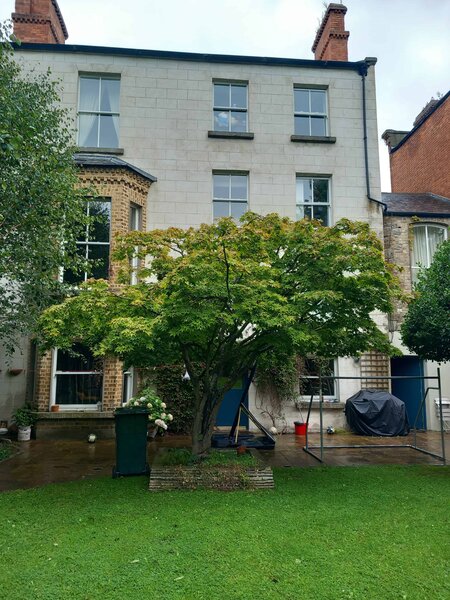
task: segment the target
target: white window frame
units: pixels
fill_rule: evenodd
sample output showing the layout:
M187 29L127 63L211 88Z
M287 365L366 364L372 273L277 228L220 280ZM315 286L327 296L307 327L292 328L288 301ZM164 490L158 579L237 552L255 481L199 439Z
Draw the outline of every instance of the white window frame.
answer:
M324 402L333 403L339 402L339 379L334 379L334 395L323 395ZM334 376L338 377L339 360L336 357L333 361L333 372ZM311 396L303 394L299 396L303 402L310 401ZM320 378L317 376L311 376L307 377L300 377L300 379L317 380ZM320 402L320 395L313 395L313 402Z
M327 226L331 226L332 220L332 214L331 207L332 209L331 196L332 192L331 185L331 177L322 175L314 175L296 174L296 214L298 206L310 206L312 209L312 219L314 219L314 206L327 206L328 208L327 215L328 213L328 221ZM311 202L299 202L297 198L297 180L308 181L312 181L312 198ZM328 202L313 202L314 194L314 181L318 180L323 180L328 182ZM296 215L296 220L300 220Z
M246 212L250 211L249 204L249 173L244 171L213 171L212 186L212 196L213 200L212 205L212 215L213 221L215 220L214 215L214 202L228 202L228 216L231 217L231 207L233 203L241 203L246 202L247 208ZM241 198L237 199L235 198L231 198L231 176L246 176L246 198ZM225 176L229 176L229 184L228 188L229 192L229 198L224 198L216 197L214 194L214 175Z
M329 120L328 113L329 115L328 96L328 89L324 87L310 87L297 84L298 85L294 85L294 133L297 135L304 135L312 137L323 137L321 136L317 136L311 132L312 128L311 124L314 117L319 117L323 118L325 125L325 130L324 137L329 136ZM296 90L304 91L309 93L309 106L310 110L308 112L304 111L295 111L295 94ZM311 109L311 92L323 92L325 96L325 112L313 112ZM297 134L295 127L295 117L308 117L309 127L309 134Z
M56 398L57 378L58 376L73 375L102 375L102 401L103 403L104 387L104 375L103 371L57 371L57 356L59 349L55 347L52 352L52 372L50 396L50 407L58 403ZM59 404L60 408L60 411L98 411L98 403L94 404Z
M212 102L213 106L212 115L212 126L213 130L218 132L241 133L249 133L249 127L248 104L249 97L248 82L243 81L219 80L213 80L213 95ZM231 104L231 88L232 86L245 88L246 92L246 107L233 107ZM215 105L215 85L229 86L229 91L228 95L229 101L227 106ZM246 124L244 132L232 130L232 124L231 113L236 112L245 113L246 119ZM228 130L215 130L215 111L228 112Z
M431 222L422 222L418 223L414 223L412 228L413 236L414 237L414 231L420 228L425 228L426 248L426 255L427 265L414 264L414 252L412 248L411 253L411 275L412 283L415 284L418 280L418 275L422 269L426 269L430 267L432 262L433 257L430 256L429 233L429 228L435 228L444 231L444 241L448 240L448 226L443 224ZM414 239L413 242L414 245Z
M122 405L126 404L134 395L134 391L135 377L134 367L131 367L124 371L123 370L122 391ZM124 390L126 384L126 388L125 399L124 396Z
M110 111L104 111L100 110L101 92L102 80L112 80L121 82L121 78L120 75L110 74L86 73L79 73L78 82L78 101L77 124L77 141L79 144L80 136L80 115L87 114L85 115L106 116L116 116L118 119L120 128L120 112ZM84 110L80 109L81 91L81 79L94 79L99 80L99 101L98 105L99 109L97 111L91 110ZM99 119L97 130L97 143L95 147L97 148L104 147L100 145L100 117ZM120 106L120 88L119 90L119 108ZM119 133L118 138L117 147L119 147Z
M134 203L130 203L130 212L129 227L129 231L141 231L142 227L142 206ZM135 253L130 262L131 273L130 276L130 284L135 286L138 282L138 276L139 258ZM136 253L139 251L137 245L134 249Z
M109 279L109 275L111 260L110 254L111 252L111 241L112 219L112 199L108 197L97 197L87 201L86 206L86 214L89 218L89 205L91 201L98 202L109 203L110 207L109 239L108 242L99 242L89 241L89 224L86 224L85 233L85 240L76 240L76 246L85 246L85 257L86 261L89 257L89 246L108 246L109 248L107 269L108 273L107 279ZM87 270L79 274L83 277L81 282L85 282L89 277ZM59 274L60 281L64 281L64 270L62 267ZM79 284L72 284L75 287Z

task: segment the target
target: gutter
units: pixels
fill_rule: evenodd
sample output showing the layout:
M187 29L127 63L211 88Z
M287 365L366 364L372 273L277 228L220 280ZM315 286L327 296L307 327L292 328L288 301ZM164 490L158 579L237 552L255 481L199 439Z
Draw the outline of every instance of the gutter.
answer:
M365 166L366 188L366 195L369 201L371 201L383 207L383 213L386 213L387 208L387 204L381 201L376 199L371 196L369 173L368 147L367 128L366 90L365 82L369 67L376 65L377 59L373 57L367 57L362 61L360 63L360 67L359 72L361 76L362 86L362 98L363 120L363 134L364 150Z
M255 65L303 68L349 70L359 72L362 61L358 62L289 58L215 54L172 51L123 48L83 45L37 43L23 42L21 44L13 43L13 48L18 51L61 53L88 54L114 56L120 56L169 60L214 63Z

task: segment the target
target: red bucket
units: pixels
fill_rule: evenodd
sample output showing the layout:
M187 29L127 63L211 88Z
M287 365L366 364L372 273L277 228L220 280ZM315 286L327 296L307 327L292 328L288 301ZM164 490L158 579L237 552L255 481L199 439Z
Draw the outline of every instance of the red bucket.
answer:
M303 422L294 422L295 430L295 435L300 435L305 436L307 431L307 423Z

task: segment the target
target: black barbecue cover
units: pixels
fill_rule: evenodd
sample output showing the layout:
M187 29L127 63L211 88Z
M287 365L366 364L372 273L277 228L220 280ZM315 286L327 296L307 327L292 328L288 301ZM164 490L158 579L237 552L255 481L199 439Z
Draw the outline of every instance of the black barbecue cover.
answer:
M388 392L376 390L361 390L346 401L345 412L348 423L352 431L358 434L369 436L399 436L406 435L410 432L410 428L404 402L399 399Z

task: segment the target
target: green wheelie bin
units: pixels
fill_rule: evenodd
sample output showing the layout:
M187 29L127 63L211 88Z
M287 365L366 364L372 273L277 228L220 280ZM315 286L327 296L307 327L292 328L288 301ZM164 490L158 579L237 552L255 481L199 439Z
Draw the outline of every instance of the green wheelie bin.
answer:
M150 469L147 460L147 436L148 418L149 410L142 408L117 408L115 412L116 463L113 469L113 478L122 476L145 475L150 473Z

